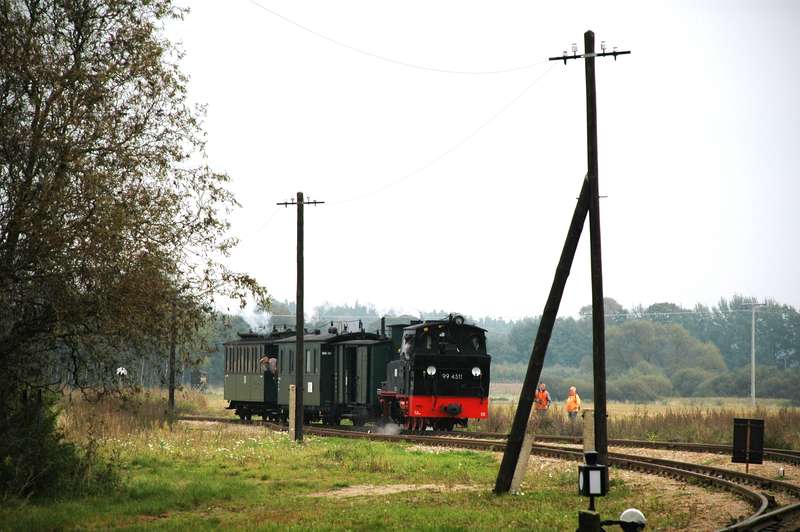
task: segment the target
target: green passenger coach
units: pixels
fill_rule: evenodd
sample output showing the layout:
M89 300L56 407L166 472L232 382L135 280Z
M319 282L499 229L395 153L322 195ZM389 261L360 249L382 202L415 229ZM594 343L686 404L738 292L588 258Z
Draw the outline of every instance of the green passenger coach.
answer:
M363 332L339 333L336 328L332 327L326 332L315 331L304 335L304 371L303 388L304 416L307 421L321 420L327 424L338 424L341 419L351 419L355 425L362 425L377 412L378 405L376 391L385 376L385 365L392 352L392 342L379 334ZM295 337L288 337L278 341L278 364L279 368L278 401L279 405L288 405L289 386L295 383Z
M276 341L294 334L293 330L274 330L268 335L252 333L239 333L239 339L224 344L225 355L224 366L224 399L229 401L228 409L233 409L241 419L251 419L252 415L259 415L266 419L280 419L280 410L277 406L278 372L277 364L278 348Z

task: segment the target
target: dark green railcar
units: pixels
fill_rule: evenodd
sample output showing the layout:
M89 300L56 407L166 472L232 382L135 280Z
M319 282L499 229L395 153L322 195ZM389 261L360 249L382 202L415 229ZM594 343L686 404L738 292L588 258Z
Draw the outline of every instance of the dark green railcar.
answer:
M269 334L239 333L239 340L224 343L225 354L224 399L229 401L228 409L233 409L240 418L249 419L255 414L267 419L280 419L282 413L278 403L278 369L277 365L278 349L277 341L290 335L294 335L294 330L274 330Z
M373 416L377 410L377 388L385 376L386 363L393 352L391 340L378 334L361 331L340 333L333 327L324 333L317 331L304 335L304 368L303 391L304 416L307 421L321 420L327 424L338 424L342 418L351 419L355 425L361 425ZM295 383L295 337L288 337L277 342L279 347L278 354L279 379L278 392L278 402L284 409L289 401L289 386Z

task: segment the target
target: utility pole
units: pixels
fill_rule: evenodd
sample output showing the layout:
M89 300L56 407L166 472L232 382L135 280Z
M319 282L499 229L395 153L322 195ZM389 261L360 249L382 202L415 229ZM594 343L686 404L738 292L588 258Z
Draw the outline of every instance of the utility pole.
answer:
M565 65L568 60L586 58L587 128L588 171L582 187L536 336L514 419L498 474L494 491L499 494L509 492L515 471L523 471L528 459L527 452L523 452L527 425L533 401L532 395L540 377L547 349L564 290L587 214L590 219L593 324L595 411L595 446L599 456L598 462L607 466L607 442L605 396L605 349L599 214L599 201L597 147L597 128L594 61L594 57L626 55L631 51L605 51L605 42L601 45L602 53L594 54L594 33L588 30L585 34L585 54L577 55L577 45L573 43L571 57L564 51L562 57L554 57L549 60L563 60Z
M605 370L605 324L603 308L603 275L600 248L600 198L597 183L597 110L595 92L594 58L609 56L627 55L631 51L617 51L616 47L610 52L605 51L605 42L601 43L602 53L594 54L594 33L588 30L584 35L585 53L578 56L578 45L573 43L571 56L565 51L561 57L551 57L550 61L564 61L565 66L570 59L586 58L586 110L587 126L586 131L589 168L569 227L553 281L536 335L513 421L494 489L496 494L507 493L511 488L517 470L524 473L528 458L525 435L533 403L533 392L539 380L558 311L587 214L589 219L591 245L593 337L595 409L595 446L599 456L598 463L608 465L608 439L606 431Z
M596 91L595 57L613 56L616 61L617 55L628 55L631 51L617 51L615 46L611 52L606 52L605 41L601 42L601 53L595 53L594 33L590 30L584 33L584 54L577 55L577 46L573 44L571 58L565 50L562 56L549 58L551 60L562 60L566 66L567 60L584 58L585 69L587 128L587 149L588 179L590 192L589 211L592 295L593 349L593 372L595 449L598 454L598 464L608 465L605 357L605 325L603 287L599 194Z
M276 203L281 206L297 205L297 282L296 305L295 388L294 414L295 424L294 442L303 442L303 422L304 406L303 402L304 380L304 310L303 306L304 290L304 205L314 205L323 204L325 201L304 201L303 192L297 192L296 200Z
M755 388L756 370L755 372L756 364L755 353L756 331L755 327L756 323L756 307L765 305L759 304L755 302L751 304L752 315L751 326L751 396L752 406L756 407L756 393Z

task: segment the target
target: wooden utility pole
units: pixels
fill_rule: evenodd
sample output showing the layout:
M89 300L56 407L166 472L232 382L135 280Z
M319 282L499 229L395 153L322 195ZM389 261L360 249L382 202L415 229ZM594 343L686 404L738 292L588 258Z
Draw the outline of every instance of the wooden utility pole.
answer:
M602 265L598 169L597 124L595 69L594 48L594 32L588 31L584 34L587 125L587 147L588 179L590 191L590 207L589 212L592 300L593 344L593 381L595 444L599 464L607 465L608 446L607 439L606 387L605 364L605 330Z
M573 216L537 333L514 419L496 482L495 492L499 494L508 492L511 487L514 473L529 456L521 456L528 421L533 401L533 391L536 387L541 374L547 349L565 286L587 214L590 219L591 261L592 283L595 422L595 446L599 456L599 463L607 465L607 444L605 398L605 350L599 212L596 100L594 62L594 57L626 55L631 51L618 51L606 52L604 42L602 53L594 54L594 33L588 30L585 34L585 53L577 55L577 45L573 45L571 57L565 50L562 56L549 58L555 60L586 59L587 129L588 170Z
M304 290L304 205L314 205L323 204L323 201L304 201L303 192L298 192L294 201L276 203L282 206L297 205L297 276L296 309L295 380L294 416L295 422L294 441L299 442L303 441L304 405L303 401L304 381L304 310L303 306Z

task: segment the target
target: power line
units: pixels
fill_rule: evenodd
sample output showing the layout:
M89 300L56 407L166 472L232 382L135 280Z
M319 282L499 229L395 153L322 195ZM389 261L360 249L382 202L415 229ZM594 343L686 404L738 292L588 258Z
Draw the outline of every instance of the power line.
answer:
M664 317L668 317L678 315L699 315L711 317L723 314L734 313L751 313L751 308L744 309L713 310L705 311L687 311L687 310L671 312L635 312L605 313L605 316L613 318L622 317L632 318L634 319L645 316ZM768 310L759 310L759 314L786 314L786 311ZM578 316L585 317L589 317L592 313L582 313Z
M528 85L523 90L470 133L458 141L446 150L416 169L376 189L354 196L340 200L331 203L332 206L339 205L362 199L384 191L397 185L423 172L434 165L469 141L494 121L523 97L542 79L554 68L551 66Z
M547 60L540 61L528 64L494 70L459 70L433 67L421 65L395 59L371 52L346 43L321 33L291 19L274 10L269 8L254 0L249 0L251 4L280 19L306 32L326 41L354 52L379 60L408 68L438 73L462 75L492 75L510 73L528 69L547 62Z

